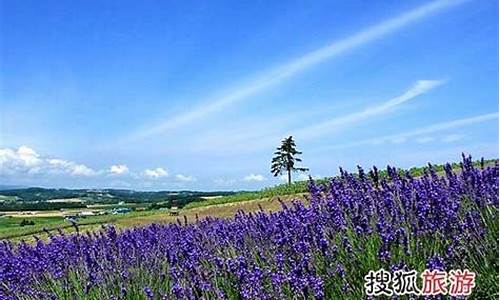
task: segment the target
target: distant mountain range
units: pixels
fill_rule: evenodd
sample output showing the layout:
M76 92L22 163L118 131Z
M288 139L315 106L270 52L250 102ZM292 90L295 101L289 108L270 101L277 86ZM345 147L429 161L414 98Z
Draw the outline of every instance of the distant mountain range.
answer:
M103 203L120 201L140 203L145 202L152 202L200 197L204 197L228 195L234 194L235 192L220 191L212 192L188 191L140 191L121 189L77 189L55 188L27 187L12 186L6 185L0 185L0 195L10 197L19 201L45 201L55 199L64 199L79 198L88 202Z

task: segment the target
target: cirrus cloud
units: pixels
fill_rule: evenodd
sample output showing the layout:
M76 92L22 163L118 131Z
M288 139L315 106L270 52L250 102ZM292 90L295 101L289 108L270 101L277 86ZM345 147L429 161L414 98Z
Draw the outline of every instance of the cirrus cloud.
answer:
M434 137L426 136L422 136L424 137L420 137L416 139L416 142L422 144L429 143L435 140L435 138Z
M440 140L445 143L449 143L461 140L463 137L464 139L464 135L460 134L450 134L445 136Z
M383 20L366 28L341 39L331 42L325 46L304 54L282 64L269 68L269 71L255 75L255 80L236 85L235 87L226 89L228 91L208 100L202 101L199 105L185 112L155 124L150 124L131 133L125 140L127 142L139 140L167 133L195 122L209 115L224 111L227 107L249 99L256 94L272 88L305 71L343 53L353 50L396 32L420 20L436 14L464 1L436 0L414 8L403 13ZM363 117L376 111L370 110L354 117ZM330 123L325 123L320 126L330 126Z

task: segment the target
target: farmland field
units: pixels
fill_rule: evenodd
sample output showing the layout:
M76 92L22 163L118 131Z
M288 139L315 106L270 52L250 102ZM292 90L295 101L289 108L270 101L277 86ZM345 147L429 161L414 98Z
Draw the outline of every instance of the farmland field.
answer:
M290 185L283 184L252 192L241 192L223 196L214 196L200 197L205 200L188 203L180 212L179 218L183 219L185 215L189 223L193 222L197 216L204 217L208 216L225 218L232 217L240 210L248 212L258 210L260 205L265 210L275 211L280 209L278 199L288 202L294 199L303 199L307 194L308 186L306 181L297 181ZM43 239L47 236L46 231L55 231L59 229L69 233L74 232L74 228L62 216L61 211L55 210L29 212L21 211L4 212L5 216L14 216L10 221L0 217L0 239L8 239L16 241L24 240L32 243L34 235ZM132 226L145 225L152 223L175 223L178 217L169 216L168 211L151 210L132 212L126 215L100 216L91 216L77 222L82 231L99 230L103 224L111 224L120 228ZM117 207L127 207L135 209L141 207L145 207L144 204L134 203L127 203L120 205L114 204L93 204L87 205L87 209L64 209L65 213L71 213L76 214L82 211L90 210L95 211L102 211ZM419 177L424 174L425 167L415 167L407 170L412 176ZM35 226L22 227L18 225L23 219L34 220ZM482 161L485 166L495 166L499 160L493 159ZM438 175L444 175L444 165L433 165ZM454 172L460 172L460 165L453 162L452 167ZM325 178L316 181L321 184L328 183L329 179ZM481 161L473 161L474 166L480 167ZM379 172L381 177L388 176L384 170ZM9 225L8 229L1 226L4 223ZM404 172L400 168L399 172Z
M357 174L344 173L324 184L309 182L309 197L300 201L265 199L194 208L186 211L179 218L153 212L136 212L131 216L108 216L89 218L88 225L92 230L84 233L85 225L74 229L80 232L75 234L49 234L45 238L29 243L14 244L6 241L0 245L0 281L0 297L7 299L178 299L360 299L365 298L364 277L371 270L445 270L466 269L476 272L476 283L472 299L498 299L498 164L482 167L474 166L470 158L464 158L460 172L453 172L451 165L445 166L443 177L431 169L418 178L389 168L385 177L374 171L366 174L361 168ZM100 231L95 230L106 221L114 226L105 225ZM48 227L53 219L46 219Z
M134 226L139 226L154 223L166 224L167 223L175 223L179 218L183 220L185 216L189 223L195 222L197 214L199 218L209 217L228 218L232 217L240 210L249 212L258 210L261 207L266 210L271 211L276 211L282 208L278 199L287 203L297 199L304 199L304 195L294 195L269 198L262 198L239 202L232 202L224 204L205 206L185 210L181 210L179 216L170 216L167 211L144 211L132 212L125 215L112 215L88 217L77 222L79 227L82 231L100 229L103 224L111 224L119 228L124 228ZM74 232L74 227L60 215L60 211L41 212L34 216L18 214L12 214L14 217L5 216L0 218L0 239L9 239L15 241L19 241L34 242L34 235L43 239L47 237L47 231L55 231L59 229L69 233ZM26 227L20 227L19 224L23 219L34 221L35 225Z

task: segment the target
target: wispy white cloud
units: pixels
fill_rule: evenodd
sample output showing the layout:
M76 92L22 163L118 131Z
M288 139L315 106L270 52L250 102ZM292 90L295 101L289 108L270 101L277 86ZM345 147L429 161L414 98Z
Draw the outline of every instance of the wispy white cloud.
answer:
M402 105L412 100L429 92L445 83L443 80L419 80L400 95L386 101L341 116L300 128L290 129L282 129L278 133L273 126L269 126L268 130L261 130L257 133L252 130L248 134L242 128L238 128L243 134L236 134L232 128L223 129L219 131L217 136L211 136L211 139L202 139L201 148L197 147L191 147L191 150L203 150L212 149L218 152L225 151L236 151L240 153L247 151L254 151L258 149L270 148L285 136L293 135L301 140L314 139L343 130L357 123L369 121L369 119L386 115L392 113ZM400 143L404 141L405 137L395 137L393 143ZM248 141L255 141L250 148L248 145ZM195 142L201 140L198 137ZM372 141L373 144L378 141Z
M251 173L253 174L248 175L243 178L244 181L251 182L260 182L265 180L266 179L263 175L259 174L255 174Z
M449 134L451 135L447 135L441 138L441 141L445 143L451 143L457 141L458 141L464 138L464 135L460 134Z
M422 95L443 84L445 81L437 80L419 80L415 85L401 95L399 96L377 105L368 107L360 111L356 112L340 117L332 119L300 129L291 131L290 133L303 139L318 137L353 123L364 121L369 118L390 113L399 106L417 97Z
M488 113L490 114L485 114L467 118L458 119L450 121L438 123L428 126L405 132L392 135L381 136L344 144L319 148L314 151L324 151L333 149L354 147L366 145L375 145L387 143L394 143L394 141L406 141L412 138L431 134L437 132L464 127L471 125L485 122L498 119L498 113Z
M390 140L390 142L394 144L399 144L403 143L407 141L407 138L405 137L396 137Z
M336 56L362 46L399 30L413 23L456 5L466 1L463 0L436 0L408 11L395 17L383 21L340 40L331 43L323 47L274 68L256 77L256 79L248 83L240 85L221 95L204 102L191 110L160 123L144 128L132 133L126 140L136 140L164 133L178 128L199 120L206 116L220 111L227 107L245 99L255 94L271 87L277 85L309 68L310 68Z
M459 119L446 122L439 123L425 127L392 136L393 137L404 137L408 138L432 133L466 126L484 122L492 120L498 119L498 113L488 113L490 114L485 114L472 117Z
M424 137L419 137L414 140L418 143L422 144L429 143L435 140L435 138L434 137L426 136L422 136Z
M197 179L195 177L188 175L177 174L176 176L175 176L178 181L187 182L195 182Z

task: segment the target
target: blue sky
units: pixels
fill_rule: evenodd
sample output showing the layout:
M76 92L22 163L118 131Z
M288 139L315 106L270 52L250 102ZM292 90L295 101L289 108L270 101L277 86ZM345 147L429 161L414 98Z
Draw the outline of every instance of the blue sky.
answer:
M366 167L392 165L407 167L433 162L458 161L462 152L489 158L498 157L498 1L350 1L255 1L246 3L235 1L2 1L0 152L0 176L2 184L66 187L109 187L147 190L166 189L193 189L208 190L253 189L282 182L270 174L269 167L274 149L285 136L293 134L312 177L336 175L339 165L351 171L358 165Z

